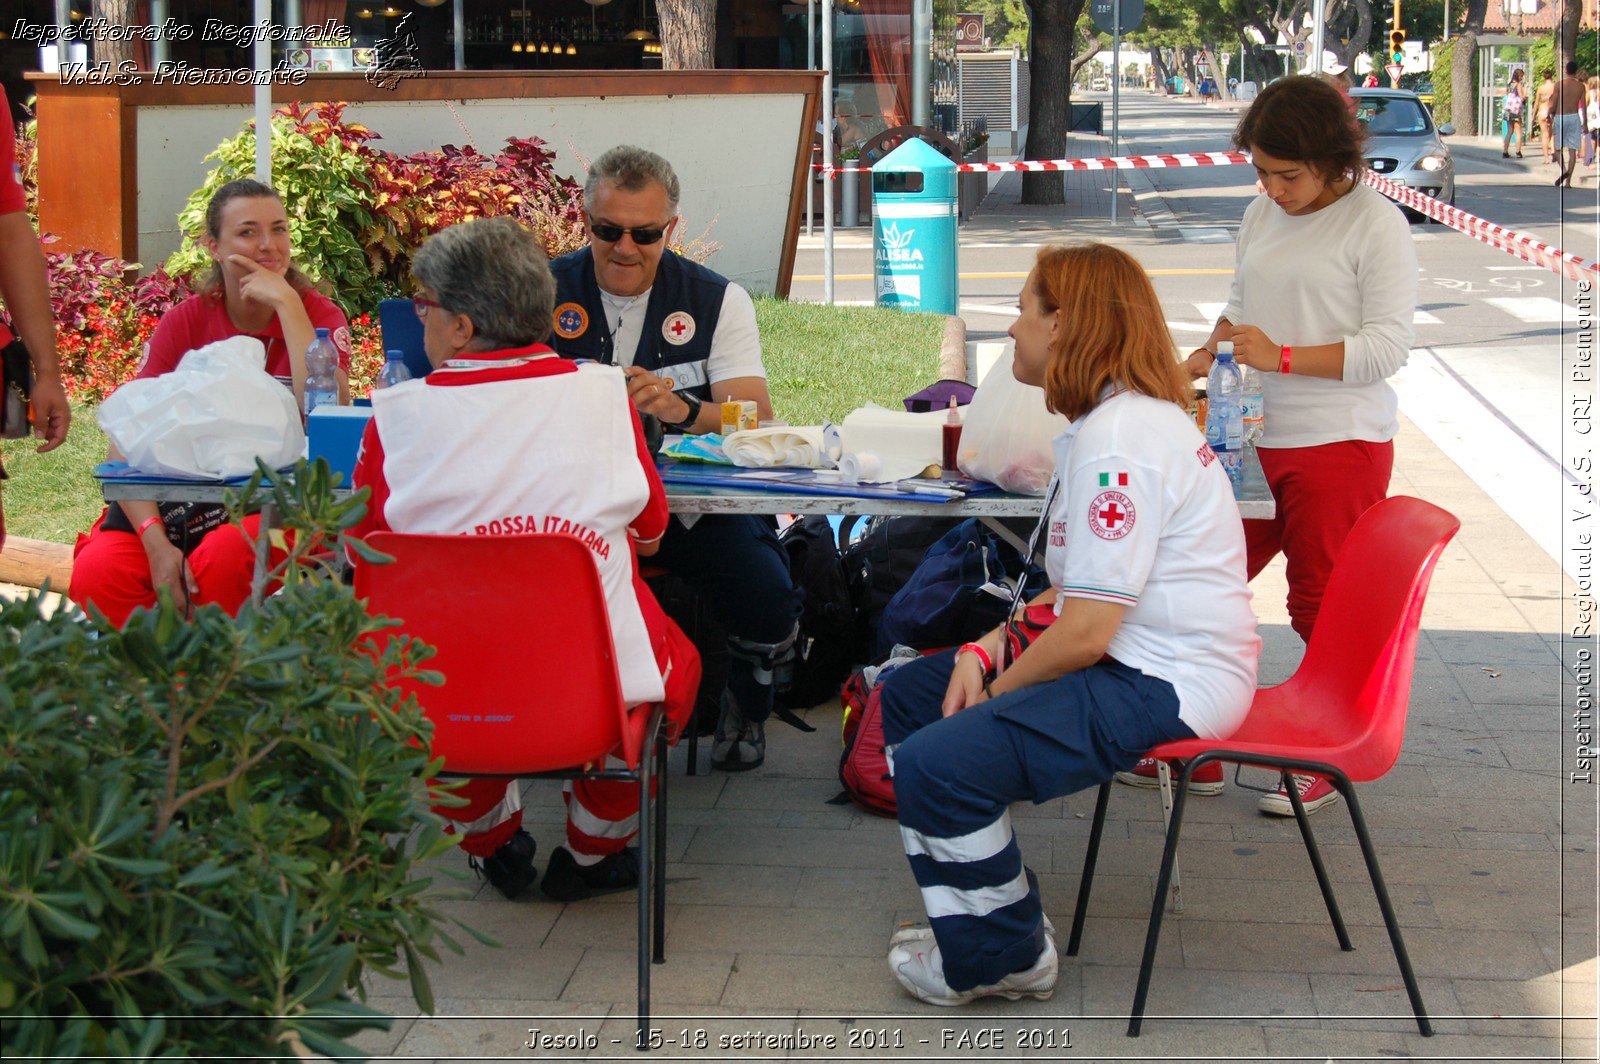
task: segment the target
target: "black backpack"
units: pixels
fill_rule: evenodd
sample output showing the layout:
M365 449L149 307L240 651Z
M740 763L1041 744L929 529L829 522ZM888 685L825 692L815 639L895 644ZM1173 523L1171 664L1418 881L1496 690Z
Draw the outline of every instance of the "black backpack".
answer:
M827 517L808 515L783 530L779 538L788 555L793 581L805 591L791 684L777 695L778 706L793 709L808 709L838 696L840 687L853 668L867 659L868 636L861 622L856 598ZM841 532L841 538L848 536L848 523Z
M960 522L958 518L923 517L872 518L865 534L844 549L844 563L859 608L867 645L861 659L872 658L882 614L889 602L911 578L929 548Z

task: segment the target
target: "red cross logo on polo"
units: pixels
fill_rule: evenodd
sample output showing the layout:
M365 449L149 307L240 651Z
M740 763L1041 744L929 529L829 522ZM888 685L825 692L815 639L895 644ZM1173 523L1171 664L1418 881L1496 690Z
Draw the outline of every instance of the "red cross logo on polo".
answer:
M676 345L682 345L692 339L695 334L696 328L694 319L685 311L675 311L667 316L662 325L662 335L667 342Z
M1117 540L1129 534L1135 524L1136 512L1132 501L1120 491L1108 490L1097 495L1090 506L1088 515L1090 527L1096 535L1108 540ZM1101 474L1102 485L1106 482L1107 474ZM1123 474L1124 482L1127 475Z
M589 322L588 314L581 305L573 302L567 302L556 307L554 311L554 327L557 334L565 339L573 339L583 334L587 329Z

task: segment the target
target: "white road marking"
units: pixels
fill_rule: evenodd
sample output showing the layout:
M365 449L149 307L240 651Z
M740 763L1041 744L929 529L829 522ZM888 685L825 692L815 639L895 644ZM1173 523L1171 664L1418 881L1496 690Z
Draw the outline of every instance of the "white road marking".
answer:
M1485 298L1483 302L1496 307L1525 323L1536 324L1551 323L1576 324L1578 317L1576 309L1557 300L1546 297L1511 297Z

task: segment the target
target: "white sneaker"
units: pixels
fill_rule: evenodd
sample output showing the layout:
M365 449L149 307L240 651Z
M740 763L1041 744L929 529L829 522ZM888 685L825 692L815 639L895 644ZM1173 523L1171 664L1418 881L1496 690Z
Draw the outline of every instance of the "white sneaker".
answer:
M889 967L902 986L917 999L930 1004L949 1007L961 1006L982 997L999 996L1011 1000L1029 997L1047 1001L1053 994L1058 979L1058 955L1053 938L1046 935L1044 949L1033 966L1028 969L1010 974L995 984L981 985L965 991L954 991L945 981L938 945L922 938L892 946L888 956Z
M932 943L934 939L934 933L930 926L922 925L912 925L898 928L891 936L889 943L891 947L910 942L925 941ZM1055 932L1055 927L1047 914L1042 914L1043 928L1046 936L1053 936Z

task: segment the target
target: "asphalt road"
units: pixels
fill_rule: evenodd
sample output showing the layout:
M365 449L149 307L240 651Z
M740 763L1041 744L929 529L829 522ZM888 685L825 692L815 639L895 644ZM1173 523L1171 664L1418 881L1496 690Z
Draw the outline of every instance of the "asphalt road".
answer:
M1579 351L1580 296L1575 283L1439 225L1415 224L1411 230L1420 268L1415 350L1409 365L1394 379L1405 413L1555 556L1559 558L1566 494L1574 490L1576 478L1563 468L1574 449L1587 446L1567 415L1578 387L1569 378ZM1015 312L1016 294L1039 242L1092 239L1116 243L1141 259L1151 274L1179 346L1202 339L1229 295L1238 221L1254 192L1253 174L1246 166L1148 171L1132 218L1123 198L1122 219L1037 217L1010 212L982 212L962 231L960 309L974 341L1000 341ZM1458 174L1457 207L1590 259L1600 259L1600 196L1593 170L1583 170L1577 189L1554 189L1554 168L1541 164L1536 151L1520 162L1500 159L1498 144L1450 139ZM1122 137L1128 154L1226 150L1237 113L1130 91L1123 96ZM870 233L860 230L842 234L836 249L836 300L861 302L872 299ZM822 252L804 245L797 260L792 299L821 299Z

